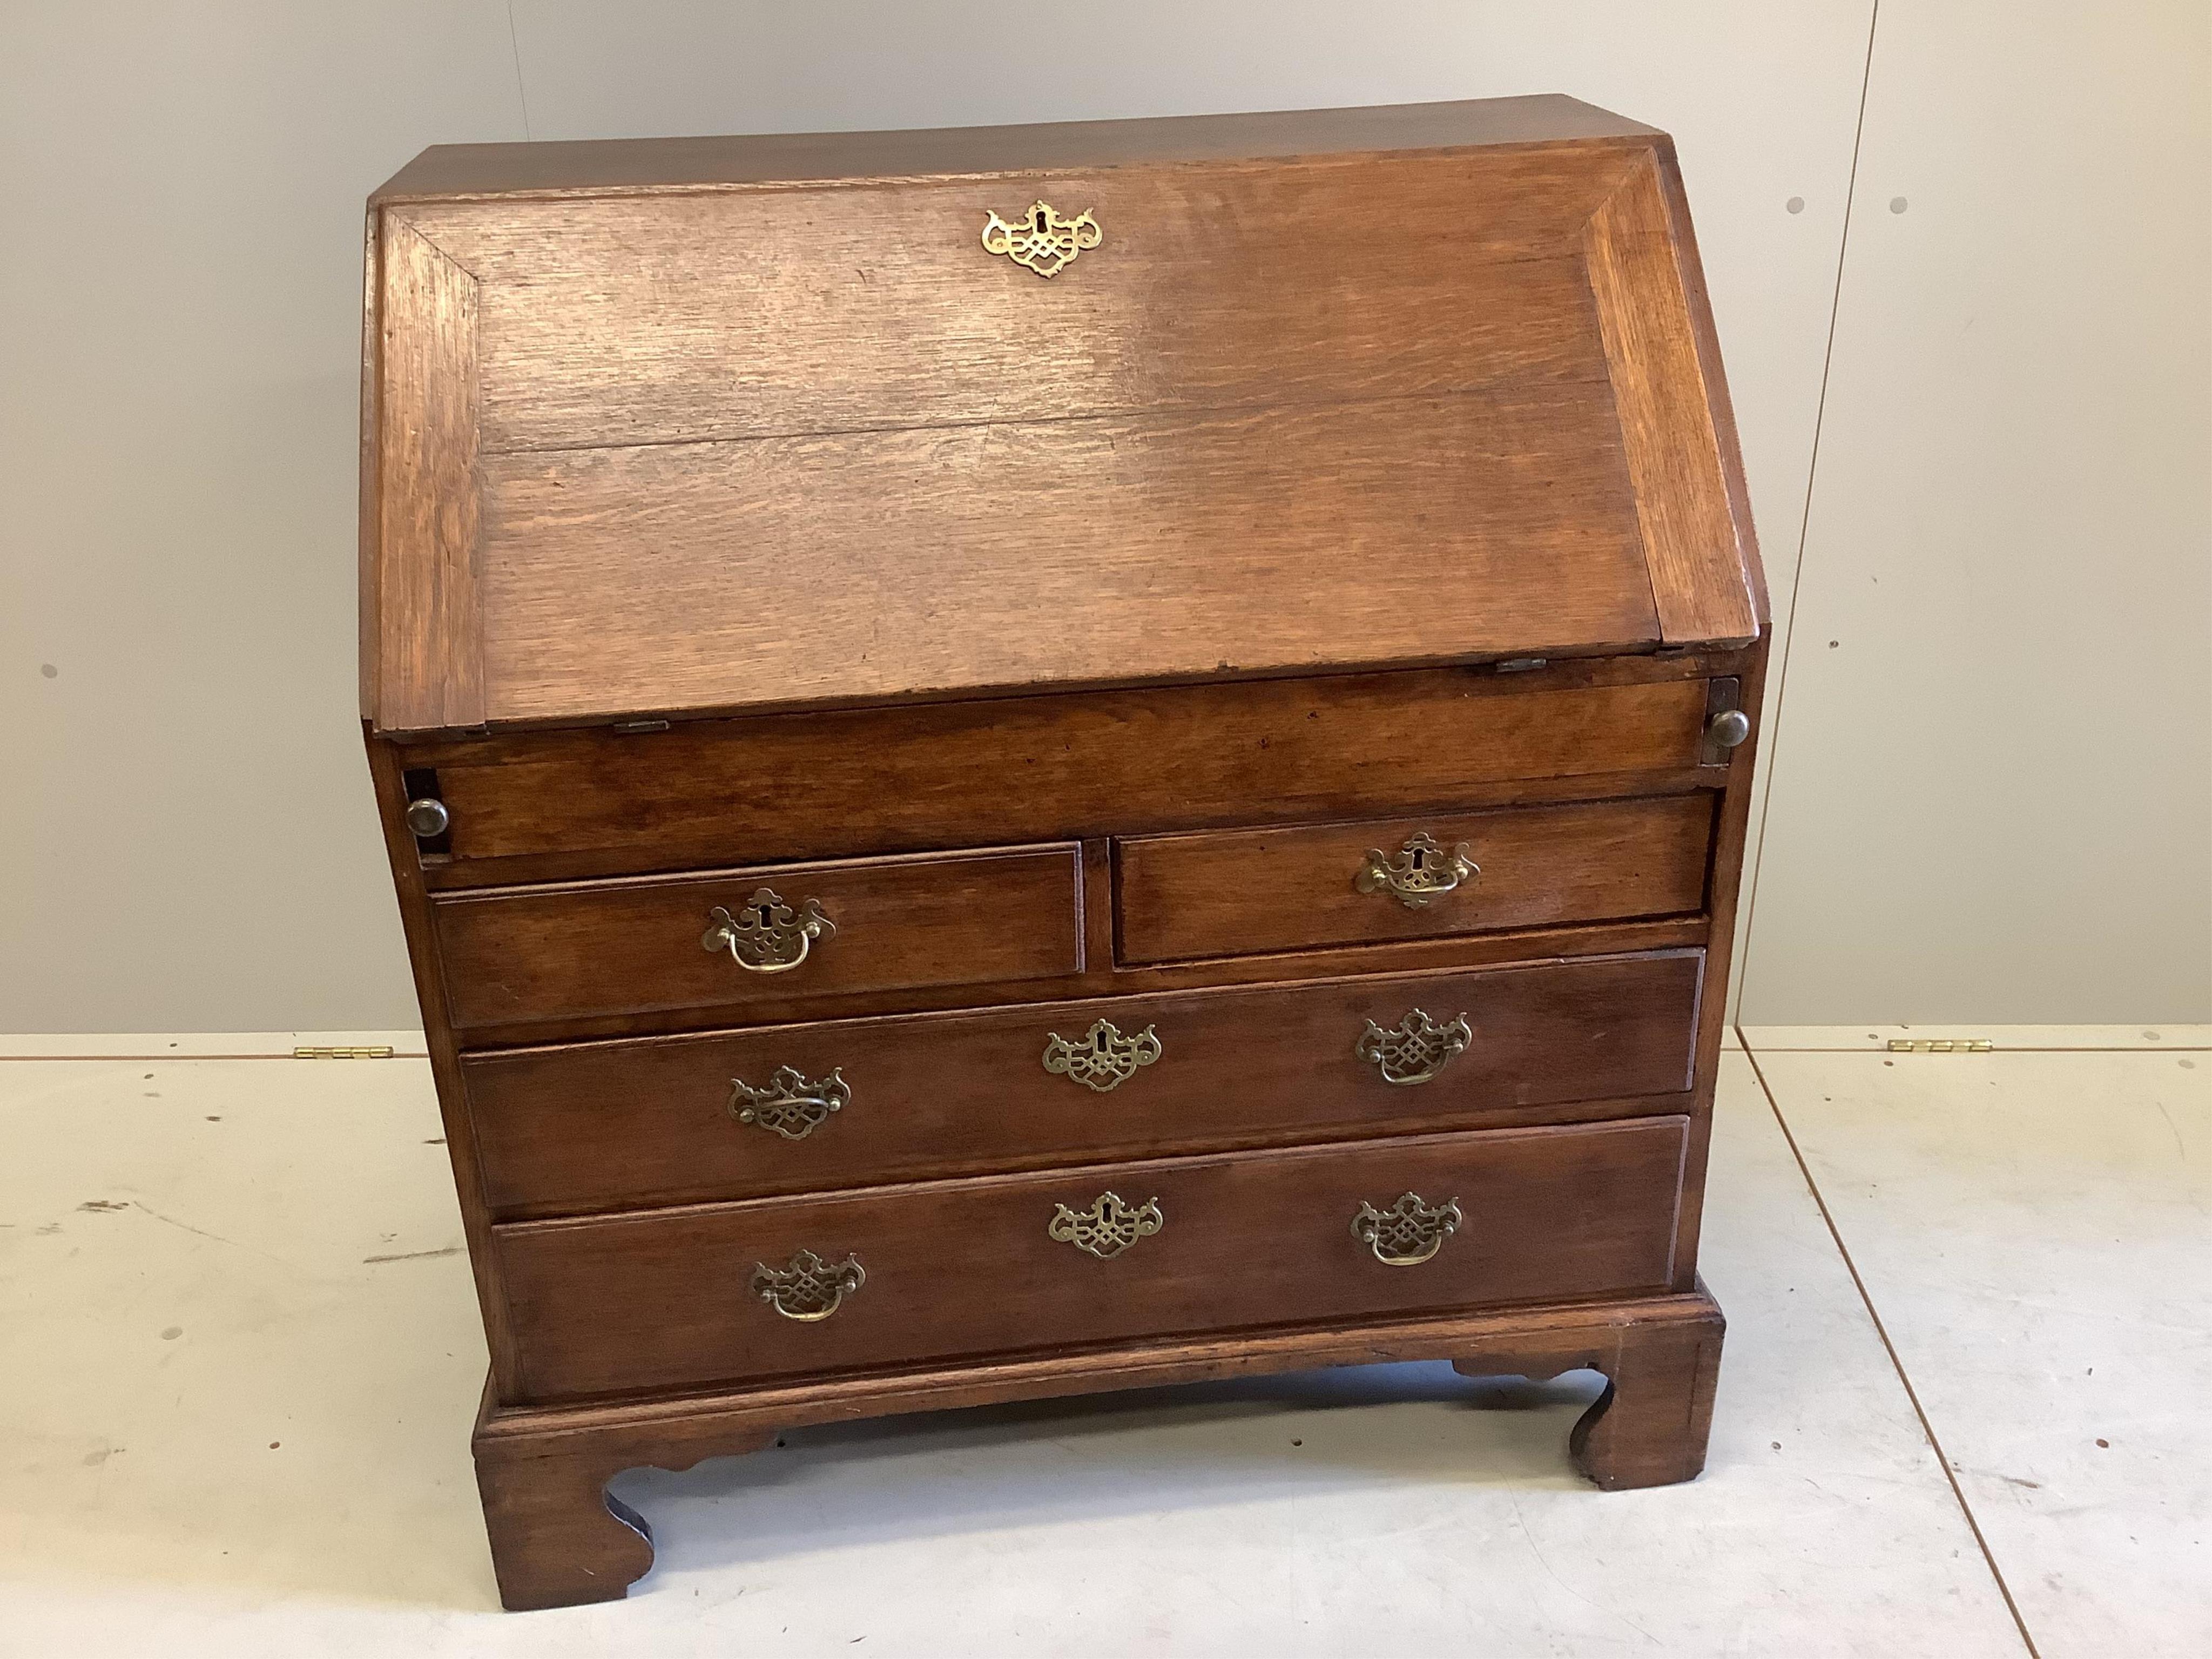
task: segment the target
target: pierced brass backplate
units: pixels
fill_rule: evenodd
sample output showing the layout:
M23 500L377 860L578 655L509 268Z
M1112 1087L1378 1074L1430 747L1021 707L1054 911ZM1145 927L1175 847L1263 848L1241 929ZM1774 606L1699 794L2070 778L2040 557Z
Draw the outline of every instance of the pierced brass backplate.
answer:
M1389 1209L1379 1211L1363 1200L1350 1230L1385 1266L1405 1267L1418 1265L1432 1258L1464 1220L1456 1198L1434 1207L1427 1205L1415 1194L1407 1191Z
M1064 219L1048 204L1040 200L1012 223L1003 220L994 211L989 212L981 243L988 252L1003 256L1045 279L1054 277L1081 252L1099 246L1103 234L1088 210L1071 219Z
M1459 843L1449 854L1425 830L1408 838L1395 858L1388 858L1378 849L1369 849L1353 882L1360 893L1386 891L1409 910L1424 908L1437 896L1453 891L1480 872L1466 842Z
M1114 1024L1101 1018L1074 1042L1052 1033L1041 1060L1047 1073L1066 1076L1099 1092L1109 1091L1133 1076L1138 1068L1152 1064L1163 1053L1162 1044L1150 1024L1134 1036L1124 1037Z
M851 1101L851 1089L842 1079L841 1068L833 1068L825 1079L812 1081L795 1068L783 1065L774 1073L766 1088L757 1088L740 1079L733 1079L729 1109L739 1121L763 1127L791 1140L803 1139Z
M734 915L722 906L714 907L709 913L710 927L702 938L702 948L712 953L727 950L742 968L758 973L774 973L794 969L805 960L814 939L833 937L836 929L817 901L810 897L795 908L787 903L771 888L763 887Z
M782 1270L759 1262L751 1280L751 1291L783 1316L804 1322L817 1322L835 1313L845 1297L861 1287L866 1277L856 1257L849 1254L842 1263L827 1263L811 1250L801 1249Z
M1385 1030L1370 1019L1355 1045L1355 1054L1360 1060L1377 1066L1385 1082L1409 1085L1428 1082L1472 1042L1473 1032L1463 1012L1447 1024L1440 1024L1421 1009L1411 1010L1395 1030Z
M1058 1203L1047 1231L1051 1239L1069 1243L1103 1261L1120 1255L1139 1239L1161 1231L1164 1219L1156 1198L1134 1207L1109 1190L1085 1210L1075 1211Z

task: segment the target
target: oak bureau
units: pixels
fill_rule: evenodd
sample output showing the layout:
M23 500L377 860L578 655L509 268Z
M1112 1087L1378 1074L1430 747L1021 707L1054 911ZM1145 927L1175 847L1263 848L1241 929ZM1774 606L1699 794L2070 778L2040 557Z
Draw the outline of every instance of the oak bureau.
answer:
M1665 135L1565 98L983 130L432 149L371 198L362 405L362 684L368 748L421 1000L491 1356L474 1450L502 1596L514 1608L619 1597L652 1562L645 1522L605 1494L617 1471L755 1449L796 1425L1376 1358L1446 1358L1470 1375L1600 1370L1609 1382L1570 1448L1600 1486L1674 1482L1701 1468L1723 1324L1696 1274L1698 1215L1767 625L1737 447L1674 151Z

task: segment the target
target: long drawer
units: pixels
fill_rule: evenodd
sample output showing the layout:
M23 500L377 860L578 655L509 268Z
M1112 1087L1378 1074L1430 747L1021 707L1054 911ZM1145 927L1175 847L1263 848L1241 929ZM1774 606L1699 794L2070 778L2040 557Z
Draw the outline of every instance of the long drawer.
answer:
M988 983L1073 974L1082 969L1078 848L1068 845L969 854L772 866L670 879L618 880L521 888L438 899L433 912L445 962L452 1021L457 1028L700 1007L881 989Z
M1073 840L1083 836L1369 817L1468 804L1472 792L1558 786L1559 781L1681 772L1700 764L1709 683L1689 666L1639 662L1625 666L1560 665L1522 675L1462 668L1170 686L681 722L653 733L584 728L454 739L410 750L410 792L440 796L451 824L426 866L436 886L476 885L509 868L586 875ZM1628 672L1678 678L1629 681Z
M1481 1133L1109 1165L598 1219L511 1224L496 1230L496 1247L529 1397L545 1400L714 1384L1028 1349L1657 1290L1669 1285L1688 1120L1672 1116L1587 1126Z
M1223 1147L1468 1127L1498 1110L1680 1091L1689 1087L1702 952L1683 951L1515 967L779 1026L730 1033L474 1054L462 1062L485 1199L495 1213L539 1215L850 1187L963 1173Z

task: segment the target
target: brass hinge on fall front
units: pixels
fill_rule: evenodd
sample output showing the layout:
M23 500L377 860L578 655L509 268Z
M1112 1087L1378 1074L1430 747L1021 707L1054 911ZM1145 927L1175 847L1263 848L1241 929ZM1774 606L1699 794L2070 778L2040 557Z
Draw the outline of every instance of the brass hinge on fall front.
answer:
M1887 1050L1892 1053L1986 1053L1994 1051L1994 1044L1990 1040L1974 1038L1927 1040L1892 1039L1887 1041Z
M392 1058L395 1052L391 1045L371 1045L368 1046L300 1046L294 1048L292 1057L297 1060L370 1060Z

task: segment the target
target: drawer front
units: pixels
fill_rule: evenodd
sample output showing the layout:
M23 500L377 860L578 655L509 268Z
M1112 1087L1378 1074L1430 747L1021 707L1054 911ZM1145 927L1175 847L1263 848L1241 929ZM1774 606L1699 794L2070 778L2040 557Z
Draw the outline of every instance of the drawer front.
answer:
M1489 1113L1571 1102L1676 1093L1690 1086L1702 952L1688 951L1490 970L1386 977L774 1027L733 1034L578 1045L467 1056L462 1066L487 1200L496 1214L540 1214L735 1198L1204 1149L1467 1127ZM1446 1029L1463 1020L1466 1042L1422 1083L1386 1081L1381 1041L1358 1053L1368 1031L1401 1033L1419 1009ZM1098 1020L1115 1026L1099 1066L1046 1069L1054 1037L1083 1048ZM1396 1075L1420 1068L1401 1036L1391 1049Z
M1146 963L1697 912L1703 905L1714 796L1705 791L1686 795L1292 829L1129 839L1116 845L1118 948L1121 961Z
M995 982L1074 974L1081 969L1079 848L1065 846L914 859L771 866L668 880L603 882L508 890L438 900L433 907L453 1022L457 1028L690 1008L888 989Z
M1669 1284L1688 1120L1668 1117L1566 1128L1507 1131L1124 1164L606 1219L507 1225L495 1237L526 1389L537 1400L693 1386L1061 1346L1657 1290Z
M459 880L508 860L569 859L607 872L1066 840L1110 834L1370 817L1465 803L1471 789L1691 769L1698 765L1709 689L1703 677L1593 685L1559 683L1576 670L1565 665L1519 677L1448 670L1096 692L690 722L650 735L599 729L517 735L422 746L405 764L431 776L451 815L450 845L432 873Z

